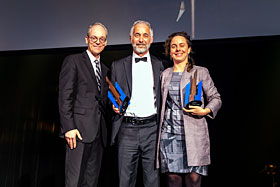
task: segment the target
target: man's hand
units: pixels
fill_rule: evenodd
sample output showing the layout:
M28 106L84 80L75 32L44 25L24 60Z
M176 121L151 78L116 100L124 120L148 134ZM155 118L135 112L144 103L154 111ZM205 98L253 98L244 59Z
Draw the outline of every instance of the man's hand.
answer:
M189 108L191 109L187 109L183 108L184 111L187 112L191 113L193 115L204 116L212 112L211 111L209 108L206 108L204 109L198 106L191 106L190 104Z
M71 149L75 149L76 147L76 135L81 141L82 139L82 138L78 130L76 129L72 129L74 130L67 131L65 134L65 138L70 148Z
M112 107L115 113L120 114L118 115L123 115L119 112L121 111L113 105L112 106Z

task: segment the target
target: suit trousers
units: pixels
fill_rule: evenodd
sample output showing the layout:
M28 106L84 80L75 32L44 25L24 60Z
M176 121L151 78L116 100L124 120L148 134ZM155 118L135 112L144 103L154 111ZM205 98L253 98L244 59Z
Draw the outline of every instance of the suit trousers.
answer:
M123 122L119 131L118 136L118 156L119 178L119 187L134 187L136 183L138 163L139 159L141 159L143 171L143 183L145 187L159 187L159 171L156 169L155 164L156 142L157 138L157 126L156 121L145 124L140 125L127 123Z
M65 170L65 187L97 187L98 181L101 165L104 148L101 141L100 133L99 132L94 141L90 143L85 143L78 141L76 148L71 150L67 144L66 149Z

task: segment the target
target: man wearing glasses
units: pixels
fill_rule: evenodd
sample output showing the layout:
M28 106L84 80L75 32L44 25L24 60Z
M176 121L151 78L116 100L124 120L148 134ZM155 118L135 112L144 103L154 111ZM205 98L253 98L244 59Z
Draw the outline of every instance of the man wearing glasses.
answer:
M107 29L102 23L95 23L89 26L87 35L85 38L88 48L86 51L80 54L71 55L65 58L61 70L59 78L59 100L58 98L61 126L61 136L65 138L67 142L66 148L65 171L65 187L72 187L83 186L92 187L97 186L99 173L100 171L103 151L106 144L107 134L104 113L104 108L107 97L108 85L105 80L109 69L100 61L100 54L104 49L107 44Z

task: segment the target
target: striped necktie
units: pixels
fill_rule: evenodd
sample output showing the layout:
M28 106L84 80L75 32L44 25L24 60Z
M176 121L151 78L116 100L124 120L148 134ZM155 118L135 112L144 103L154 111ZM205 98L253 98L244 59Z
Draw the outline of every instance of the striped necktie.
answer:
M98 60L93 61L95 62L96 70L96 74L95 72L97 83L99 93L101 89L101 83L100 78L101 80L101 75L100 64Z

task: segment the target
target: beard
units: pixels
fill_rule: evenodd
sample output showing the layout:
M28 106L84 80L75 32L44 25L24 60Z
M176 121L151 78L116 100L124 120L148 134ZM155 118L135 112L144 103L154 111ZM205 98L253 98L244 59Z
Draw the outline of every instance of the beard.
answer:
M146 53L149 49L150 45L151 44L140 44L136 45L138 44L134 44L133 47L136 52L140 54ZM144 45L144 47L139 47L138 45Z

